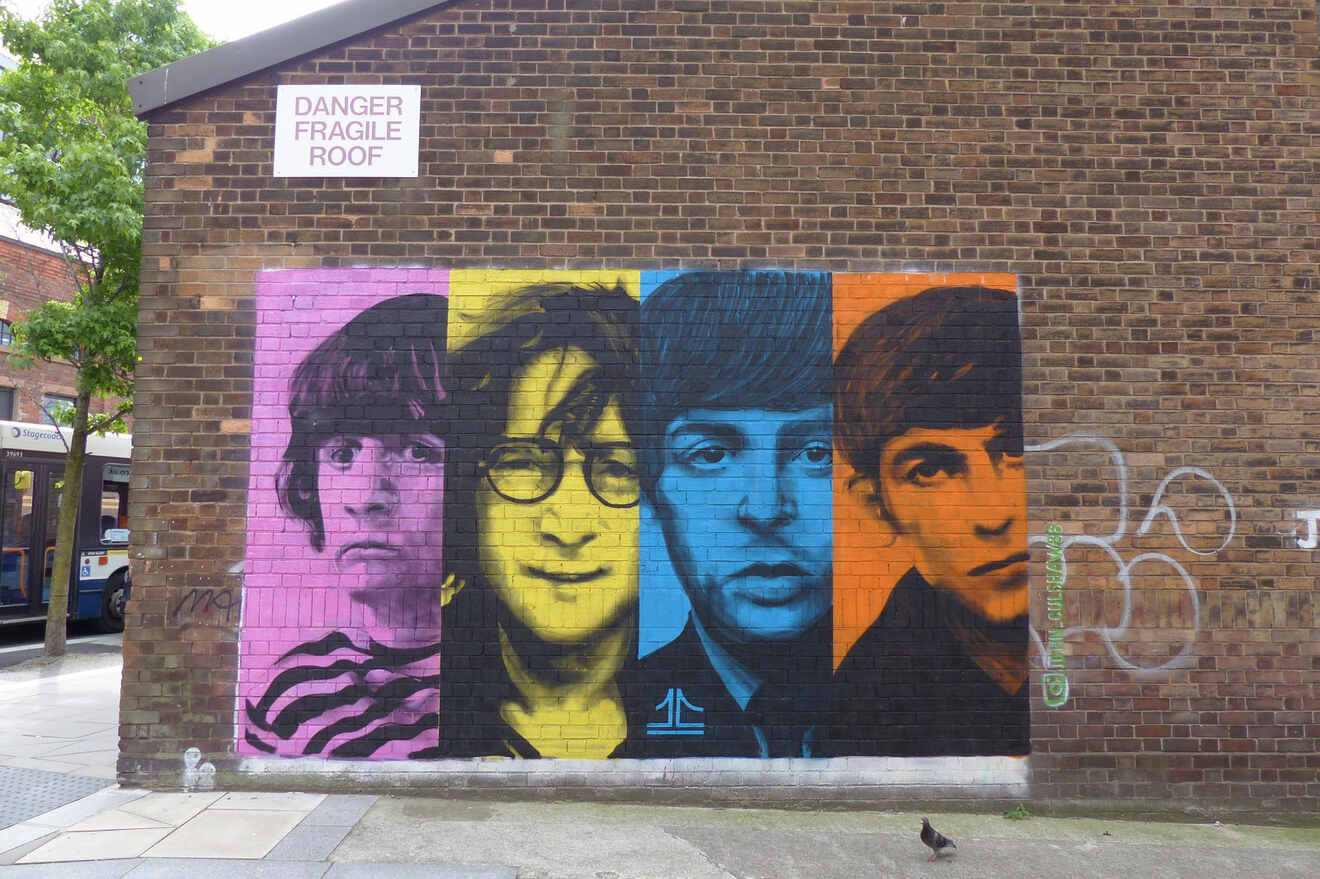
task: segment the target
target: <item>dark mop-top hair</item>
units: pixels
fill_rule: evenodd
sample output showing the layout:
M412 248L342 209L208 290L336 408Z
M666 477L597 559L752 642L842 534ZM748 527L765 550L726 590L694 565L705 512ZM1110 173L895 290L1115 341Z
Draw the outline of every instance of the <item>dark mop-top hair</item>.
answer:
M663 283L647 296L642 306L643 335L642 362L644 392L644 422L641 435L642 486L651 495L663 465L663 436L668 423L686 411L699 408L795 411L830 403L831 357L831 276L827 273L767 271L686 272Z
M1017 297L1013 292L977 286L931 288L892 304L867 317L850 336L835 362L835 443L858 476L874 488L872 499L881 514L893 524L880 490L880 458L886 443L912 429L970 429L998 423L1004 431L1008 453L1022 454L1021 347Z

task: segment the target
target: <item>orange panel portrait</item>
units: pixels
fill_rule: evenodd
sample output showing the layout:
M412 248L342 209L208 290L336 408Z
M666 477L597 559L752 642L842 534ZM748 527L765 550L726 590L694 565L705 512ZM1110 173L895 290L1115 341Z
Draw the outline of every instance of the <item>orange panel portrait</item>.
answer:
M1025 753L1027 746L1027 574L1025 476L1022 445L1020 316L1014 276L979 274L834 275L835 565L833 754L904 756Z

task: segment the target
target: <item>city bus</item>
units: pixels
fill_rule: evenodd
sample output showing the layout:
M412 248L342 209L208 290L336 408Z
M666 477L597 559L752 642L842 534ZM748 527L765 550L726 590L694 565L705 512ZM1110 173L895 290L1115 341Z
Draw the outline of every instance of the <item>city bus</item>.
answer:
M0 625L45 620L53 567L67 443L73 432L67 428L0 420ZM128 505L130 436L115 434L89 436L82 490L78 503L77 532L69 590L68 619L93 621L105 632L122 631L124 607L131 584L128 560Z

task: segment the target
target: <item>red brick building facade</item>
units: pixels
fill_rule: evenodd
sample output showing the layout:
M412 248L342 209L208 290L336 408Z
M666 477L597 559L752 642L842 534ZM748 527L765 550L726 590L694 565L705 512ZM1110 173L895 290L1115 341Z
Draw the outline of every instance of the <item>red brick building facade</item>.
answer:
M0 237L0 322L0 356L0 419L39 423L46 420L42 407L54 401L72 401L76 395L75 378L72 366L60 363L37 363L32 369L17 369L9 364L7 349L11 324L21 319L27 311L45 301L72 299L73 287L65 262L59 254L37 244L17 238ZM93 400L93 411L104 411L109 408L103 400Z
M132 85L150 134L133 473L134 587L124 648L120 775L124 782L174 786L189 747L216 766L221 785L555 787L604 796L679 789L714 799L867 799L977 796L1315 810L1320 801L1320 639L1316 633L1320 455L1320 116L1315 7L1310 1L1107 4L762 0L468 0L441 4L363 2L176 64L167 85L149 75ZM279 640L242 627L257 618L258 522L280 515L271 485L254 479L266 449L262 372L307 329L268 330L297 311L369 306L349 295L375 269L395 293L448 292L451 357L462 295L504 282L462 273L518 270L522 285L584 272L639 276L645 380L648 274L697 271L829 273L836 334L850 291L971 284L1015 291L1020 302L1021 422L1030 559L1029 748L949 753L948 763L891 750L790 762L725 759L735 753L645 761L413 759L376 762L302 750L303 761L241 734L252 714L239 669ZM274 177L276 88L296 84L420 85L418 177ZM842 597L840 576L881 577L842 552L835 495L834 624L856 608ZM309 553L302 525L290 519L287 546ZM293 729L322 710L302 707L285 718ZM321 651L368 649L349 636ZM448 517L477 521L450 499Z

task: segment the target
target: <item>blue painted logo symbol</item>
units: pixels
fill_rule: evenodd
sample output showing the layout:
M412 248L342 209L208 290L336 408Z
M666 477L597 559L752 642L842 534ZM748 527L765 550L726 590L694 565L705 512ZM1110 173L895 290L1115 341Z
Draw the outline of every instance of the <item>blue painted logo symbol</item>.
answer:
M662 722L651 722L647 724L647 735L704 735L704 720L685 719L685 715L700 714L704 713L704 709L696 706L686 699L682 689L671 687L663 700L655 706L655 711L666 711L666 720Z

